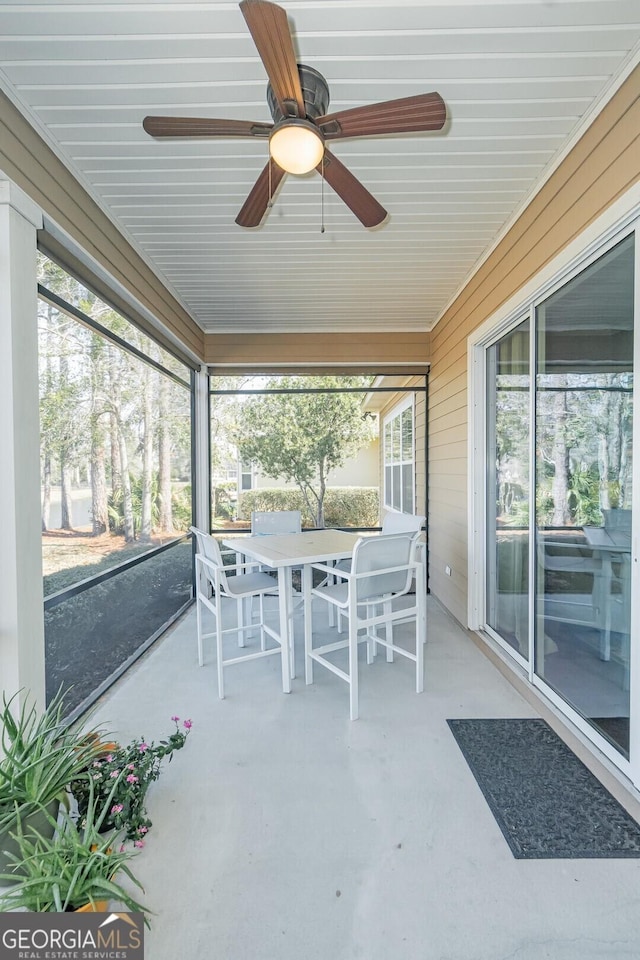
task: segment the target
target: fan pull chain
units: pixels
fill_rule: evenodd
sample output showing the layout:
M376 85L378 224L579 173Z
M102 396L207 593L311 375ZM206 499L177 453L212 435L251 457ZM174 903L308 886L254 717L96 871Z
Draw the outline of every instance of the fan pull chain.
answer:
M272 193L272 160L269 155L268 170L268 203L267 205L268 209L273 208Z
M320 231L323 235L325 231L324 216L324 154L321 161L321 227Z

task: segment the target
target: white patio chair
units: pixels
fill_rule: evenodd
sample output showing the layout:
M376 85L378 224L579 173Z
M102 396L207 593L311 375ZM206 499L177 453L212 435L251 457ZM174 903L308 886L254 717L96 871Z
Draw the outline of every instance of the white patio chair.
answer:
M349 629L348 639L313 647L312 631L305 631L306 678L309 684L313 680L313 662L320 664L348 683L350 692L350 718L355 721L359 713L358 680L358 643L367 642L367 662L372 663L373 644L380 643L387 648L387 661L391 659L395 652L415 662L416 692L423 692L424 650L423 636L426 623L425 608L426 598L421 590L416 590L414 605L394 611L392 607L393 601L410 593L414 576L418 578L420 562L416 558L416 544L419 533L404 533L359 539L355 545L350 571L341 571L324 564L314 564L312 568L329 575L336 575L344 582L336 583L326 582L312 589L310 594L327 602L348 615ZM408 650L394 643L392 633L392 625L400 621L414 620L416 625L415 651ZM344 648L349 650L348 669L344 671L327 658L328 654ZM384 638L377 630L385 625Z
M392 512L388 512L383 516L381 531L381 535L400 533L420 533L427 518L423 515L417 515ZM416 556L421 562L425 562L425 552L423 543L419 543ZM348 559L339 562L336 567L341 570L350 570L352 560ZM337 610L338 631L342 632L342 623L343 611ZM425 570L421 570L421 577L416 579L416 586L419 582L425 584L423 589L427 590L424 575ZM333 626L333 619L330 614L330 622Z
M297 510L278 510L276 511L252 511L251 518L251 535L281 535L301 533L301 512Z
M264 572L256 571L257 563L238 563L225 565L217 539L194 527L190 527L197 541L196 564L196 600L198 651L198 661L201 666L204 661L203 645L205 640L215 636L217 658L218 692L220 699L224 699L224 668L233 664L277 654L282 656L282 646L278 634L265 624L264 605L264 595L278 595L277 581ZM260 630L260 650L225 659L222 640L227 634L238 633L240 647L244 647L243 637L244 632ZM258 597L260 610L258 623L249 622L246 626L243 621L243 599ZM223 600L236 601L236 626L223 628ZM203 633L203 607L213 614L215 622L215 632ZM271 637L278 645L268 649L266 645L266 636ZM207 588L211 587L211 597Z

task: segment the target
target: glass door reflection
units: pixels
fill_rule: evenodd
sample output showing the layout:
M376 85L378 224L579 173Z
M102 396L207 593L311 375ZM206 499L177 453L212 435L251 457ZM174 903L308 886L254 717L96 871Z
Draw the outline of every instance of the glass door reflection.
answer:
M627 757L629 748L629 704L633 378L633 237L627 238L542 303L536 310L536 512L535 535L536 569L535 672Z

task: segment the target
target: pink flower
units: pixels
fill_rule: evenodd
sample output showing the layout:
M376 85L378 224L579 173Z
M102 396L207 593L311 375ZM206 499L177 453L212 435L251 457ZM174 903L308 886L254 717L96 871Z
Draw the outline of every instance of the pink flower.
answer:
M135 769L135 765L132 763L130 764L129 764L127 768L130 770L134 770Z
M146 845L144 840L136 840L133 842L133 846L137 848L142 848Z
M172 715L171 720L176 723L179 722L180 718L177 716L173 716Z
M123 811L123 805L121 804L114 804L111 809L111 814L117 814Z
M144 834L148 831L148 828L145 826L140 826L142 827L138 828L138 833L143 835Z
M112 771L110 775L110 778L117 778L120 774L120 772L116 770L114 771Z
M119 849L120 854L121 853L125 852L126 848L124 843L122 843Z
M112 754L108 754L105 759L106 759L106 762L111 763L113 760L113 756Z
M129 783L137 783L138 781L138 777L132 774L129 774L126 778L126 782Z
M188 730L190 730L193 724L191 719L190 719L183 721L183 726Z
M97 760L94 760L92 766L95 767L99 768L101 766L101 762Z
M101 774L99 773L95 773L92 778L96 781L100 780L101 778Z
M149 745L147 743L143 742L138 745L138 748L140 752L144 752L149 749Z

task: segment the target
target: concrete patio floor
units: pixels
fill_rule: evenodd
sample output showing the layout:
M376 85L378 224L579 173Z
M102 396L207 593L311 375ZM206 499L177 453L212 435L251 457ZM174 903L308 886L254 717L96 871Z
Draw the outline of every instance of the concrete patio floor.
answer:
M281 693L279 663L276 657L228 668L226 700L217 699L215 665L211 648L203 669L196 662L195 613L192 609L100 702L95 718L116 730L121 741L140 736L157 740L172 730L171 715L193 719L192 736L149 791L149 811L154 824L146 846L133 866L146 887L146 900L155 913L146 943L146 960L540 960L597 960L640 957L640 859L515 860L447 726L447 717L535 717L534 710L434 600L430 600L424 695L414 694L414 665L401 657L387 665L382 652L372 666L361 665L361 719L349 722L347 685L316 665L314 686L304 685L301 650L291 695Z

